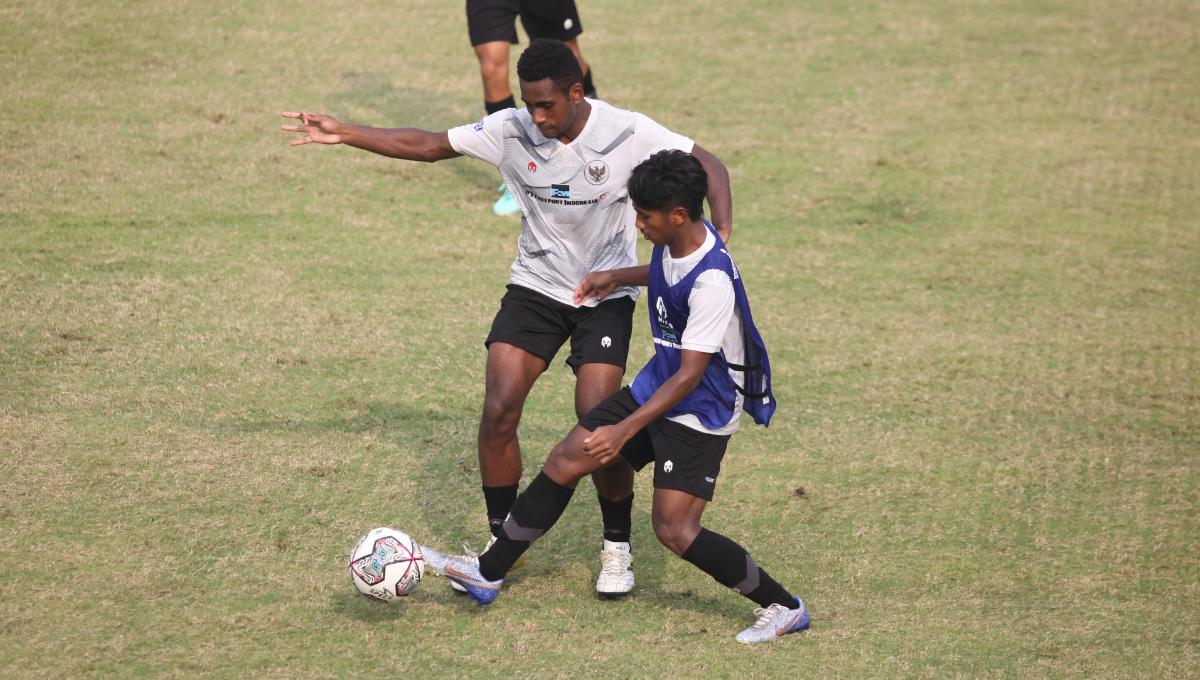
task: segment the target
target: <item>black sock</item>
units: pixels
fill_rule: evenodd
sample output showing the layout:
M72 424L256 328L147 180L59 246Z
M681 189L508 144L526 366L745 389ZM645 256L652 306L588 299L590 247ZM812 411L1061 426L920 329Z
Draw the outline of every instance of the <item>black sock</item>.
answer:
M510 512L517 497L518 484L504 486L482 486L486 505L489 527L493 536L499 536L501 526Z
M539 474L518 497L502 527L495 544L480 556L480 572L485 579L492 580L502 579L519 557L539 538L555 524L567 506L574 492L573 488L559 485L543 473Z
M603 497L598 497L602 515L604 539L615 542L629 542L631 533L631 516L633 501L632 492L627 498L617 501L608 500Z
M740 545L724 536L701 528L700 532L681 557L710 575L718 582L764 607L777 603L792 609L796 607L795 598L755 563L753 559Z
M516 107L514 96L510 95L505 99L493 102L485 100L485 109L488 115L493 113L507 109Z
M589 65L589 71L584 75L582 84L583 86L585 96L593 99L597 97L595 88L592 79L592 70Z

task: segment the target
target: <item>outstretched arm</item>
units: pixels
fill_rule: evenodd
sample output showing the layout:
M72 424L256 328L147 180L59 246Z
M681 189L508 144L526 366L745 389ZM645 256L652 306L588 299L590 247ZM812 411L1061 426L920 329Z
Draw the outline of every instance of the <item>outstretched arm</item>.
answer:
M329 144L344 144L389 157L417 161L432 162L460 156L450 144L447 132L433 132L412 128L389 129L345 124L325 114L305 112L282 112L283 117L299 120L301 125L282 125L281 129L286 132L304 133L304 137L292 140L291 145L296 146L312 143Z
M729 176L726 166L714 155L698 145L693 145L692 154L700 163L708 175L707 197L711 214L711 220L723 242L727 245L732 235L733 222L732 195Z
M657 389L649 399L630 415L615 425L598 427L583 442L583 452L596 459L599 463L604 464L616 457L624 445L632 436L663 415L698 387L713 354L691 350L681 350L681 367Z

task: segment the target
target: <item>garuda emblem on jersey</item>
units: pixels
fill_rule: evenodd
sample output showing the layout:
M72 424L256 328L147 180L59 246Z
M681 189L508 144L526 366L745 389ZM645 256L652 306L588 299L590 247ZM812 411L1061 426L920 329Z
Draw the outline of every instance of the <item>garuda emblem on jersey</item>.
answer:
M588 182L594 185L598 185L603 184L608 177L609 173L609 167L602 161L597 160L589 163L586 169L586 178Z

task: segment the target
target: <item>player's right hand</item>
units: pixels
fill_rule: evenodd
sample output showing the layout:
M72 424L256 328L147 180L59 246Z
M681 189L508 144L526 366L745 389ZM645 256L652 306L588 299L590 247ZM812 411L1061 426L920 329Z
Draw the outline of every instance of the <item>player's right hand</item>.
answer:
M300 120L302 125L281 125L281 131L290 132L305 133L305 137L291 141L291 146L298 146L314 142L324 144L339 144L342 140L338 133L341 123L329 115L307 112L284 112L280 113L283 117Z
M599 426L582 441L582 450L584 454L593 458L601 466L606 465L619 455L623 447L631 437L619 424L608 426Z
M617 282L610 272L604 271L590 273L577 285L574 295L574 304L583 305L589 298L601 301L613 292L617 286Z

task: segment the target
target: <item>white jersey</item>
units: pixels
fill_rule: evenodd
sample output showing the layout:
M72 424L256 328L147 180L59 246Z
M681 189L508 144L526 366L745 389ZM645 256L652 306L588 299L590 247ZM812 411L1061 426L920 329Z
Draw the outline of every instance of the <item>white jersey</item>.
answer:
M449 141L456 152L496 165L522 211L522 228L509 282L536 291L572 307L575 287L590 272L637 266L635 215L627 190L628 177L636 165L659 150L676 149L691 153L693 140L670 131L644 115L589 99L590 115L580 135L568 144L542 136L525 109L508 109L487 116L477 123L449 129ZM608 297L637 297L637 287L621 287ZM598 302L589 299L584 305L593 306Z
M733 282L723 270L711 269L698 274L688 299L689 309L686 327L680 340L681 349L712 353L723 352L726 360L734 364L744 364L744 347L741 317L737 306ZM687 256L677 259L671 257L669 248L664 250L662 261L664 278L669 285L675 285L691 272L717 243L716 235L707 230L706 238L701 247ZM737 392L731 420L719 429L707 428L694 414L684 414L667 418L697 431L717 435L730 435L737 431L742 410L743 394ZM730 369L729 376L739 388L743 383L742 372Z

